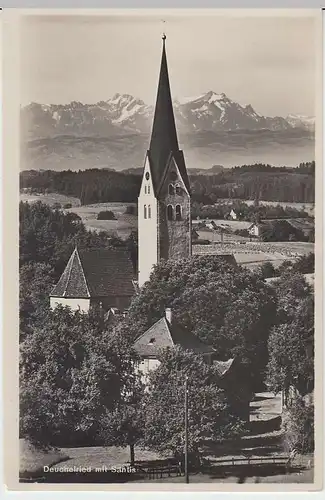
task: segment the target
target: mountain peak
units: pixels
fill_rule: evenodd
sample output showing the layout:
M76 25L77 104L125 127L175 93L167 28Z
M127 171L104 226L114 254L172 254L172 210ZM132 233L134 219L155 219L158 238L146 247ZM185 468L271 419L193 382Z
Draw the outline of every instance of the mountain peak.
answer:
M204 98L209 99L218 100L222 100L228 97L226 95L225 93L217 93L211 90L204 95Z
M140 133L147 133L151 130L153 115L153 107L145 103L140 99L129 94L115 93L110 99L92 104L83 104L78 101L74 101L69 104L57 104L53 105L32 103L22 108L23 119L30 134L39 134L41 130L49 135L64 135L71 132L78 134L93 134L106 136L112 133L119 133L125 130ZM179 133L197 132L207 130L216 132L221 131L256 130L265 129L279 131L297 128L313 131L315 126L313 117L307 117L291 114L285 118L279 117L269 117L258 114L251 104L242 105L231 99L224 93L218 93L212 90L207 91L198 96L181 99L174 101L174 111Z

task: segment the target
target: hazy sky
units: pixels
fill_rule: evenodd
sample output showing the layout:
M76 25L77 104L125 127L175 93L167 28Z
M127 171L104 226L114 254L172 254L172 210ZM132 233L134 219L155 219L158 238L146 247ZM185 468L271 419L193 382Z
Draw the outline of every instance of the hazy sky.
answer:
M73 100L89 103L110 99L116 92L128 93L140 98L149 104L154 103L161 55L161 33L165 29L167 36L167 53L173 98L180 98L199 95L210 90L224 92L231 98L241 104L252 104L256 111L269 116L297 113L314 115L315 87L315 19L303 17L223 17L219 16L165 16L166 24L161 23L161 17L147 16L96 17L92 16L29 16L23 21L21 33L21 103L26 104L32 101L43 103L66 103Z

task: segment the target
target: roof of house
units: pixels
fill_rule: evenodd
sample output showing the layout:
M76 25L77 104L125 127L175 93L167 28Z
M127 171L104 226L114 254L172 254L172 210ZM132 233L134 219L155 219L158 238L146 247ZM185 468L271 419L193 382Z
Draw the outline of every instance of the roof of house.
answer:
M296 229L300 230L303 232L309 233L310 231L314 230L315 226L315 223L313 219L303 218L292 218L287 220L290 224L292 226Z
M229 360L225 361L214 360L213 362L213 366L215 367L220 378L224 376L230 369L233 364L234 360L234 358L230 358Z
M135 341L133 347L138 354L143 357L155 357L161 349L178 346L182 347L185 350L189 350L196 353L206 354L210 354L214 352L214 349L200 340L193 334L174 321L174 319L171 324L164 316L154 324Z
M187 190L189 191L190 187L183 154L179 149L170 87L165 46L165 39L163 39L163 47L155 110L149 150L147 153L149 161L154 189L156 194L158 193L167 170L172 159L174 159Z
M127 251L120 249L99 249L82 251L75 248L58 282L49 296L56 297L86 298L95 297L103 297L115 295L122 296L131 296L136 292L132 282L135 277L131 260Z

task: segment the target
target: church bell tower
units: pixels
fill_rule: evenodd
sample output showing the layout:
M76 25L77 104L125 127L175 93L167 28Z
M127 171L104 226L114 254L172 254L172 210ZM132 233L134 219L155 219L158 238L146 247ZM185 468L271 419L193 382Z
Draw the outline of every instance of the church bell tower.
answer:
M139 274L138 278L139 286L143 285L149 278L154 265L161 260L189 258L191 254L191 210L190 187L183 153L179 148L174 116L168 72L165 43L166 37L164 34L161 63L154 117L149 149L146 155L141 186L138 201Z

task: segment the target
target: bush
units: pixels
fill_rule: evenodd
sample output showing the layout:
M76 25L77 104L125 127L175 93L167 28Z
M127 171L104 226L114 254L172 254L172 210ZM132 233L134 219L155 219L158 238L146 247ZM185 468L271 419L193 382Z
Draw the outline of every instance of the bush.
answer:
M211 241L206 239L197 239L191 242L193 243L191 244L196 245L207 245L211 244Z
M67 203L62 207L65 209L67 209L72 208L72 204L71 203Z
M277 276L277 273L272 263L270 262L264 262L260 267L260 271L262 276L264 279L269 278L271 278Z
M285 431L285 444L288 450L296 449L298 452L303 454L308 453L312 453L314 450L314 405L311 403L305 402L303 398L297 397L289 408L285 411L283 418L283 427Z
M238 229L234 231L234 234L244 237L249 237L249 233L247 229Z
M304 255L300 256L298 260L294 263L293 268L294 270L303 274L315 273L315 256L312 252L307 255Z
M138 215L138 211L137 206L129 205L126 207L125 214L134 215Z
M109 211L103 211L99 212L97 216L97 220L114 220L116 219L115 214L111 211L107 210Z

